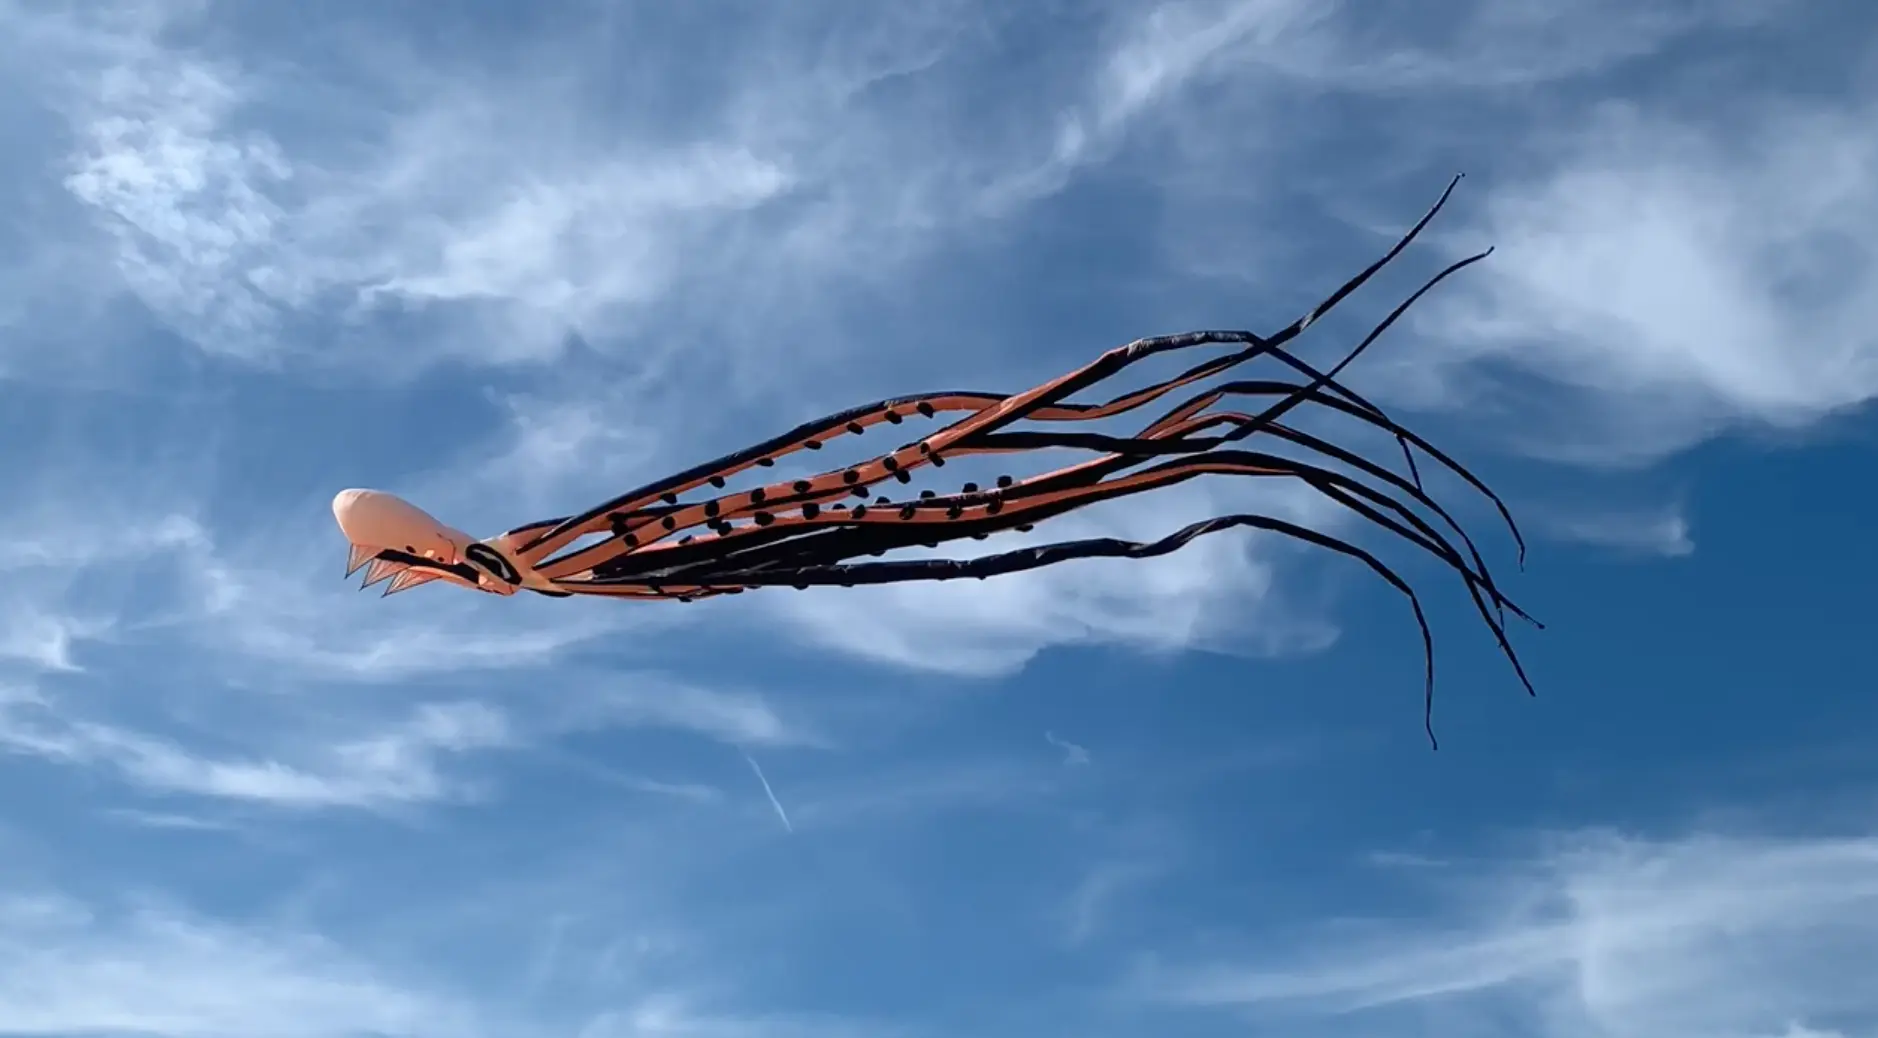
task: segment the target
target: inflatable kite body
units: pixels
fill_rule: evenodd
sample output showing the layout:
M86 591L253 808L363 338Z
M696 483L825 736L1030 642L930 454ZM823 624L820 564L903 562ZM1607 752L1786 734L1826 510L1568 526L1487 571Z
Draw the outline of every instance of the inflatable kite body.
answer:
M803 424L790 432L624 494L575 515L535 522L493 538L474 539L388 493L347 489L332 503L338 523L352 545L348 573L367 567L366 585L388 580L387 594L437 580L504 596L525 590L547 595L691 601L769 587L847 586L996 576L1090 556L1140 558L1170 553L1202 534L1234 528L1261 528L1360 560L1408 597L1423 632L1429 690L1433 689L1432 640L1417 594L1403 578L1364 547L1276 517L1257 514L1220 515L1147 543L1105 538L1058 542L964 559L879 559L893 551L1023 530L1090 504L1138 495L1208 474L1293 479L1436 558L1457 574L1522 682L1526 678L1504 632L1505 611L1529 619L1501 594L1470 537L1423 488L1418 454L1460 477L1491 500L1525 551L1505 505L1473 474L1338 381L1336 376L1439 281L1488 254L1470 256L1444 269L1400 305L1336 365L1321 371L1284 347L1400 253L1438 212L1455 186L1452 182L1436 204L1388 253L1293 324L1267 336L1241 331L1199 331L1137 341L1109 352L1080 369L1021 393L940 392L880 401ZM747 489L729 490L727 481L780 460L907 421L926 425L923 436L865 460ZM1053 450L1084 451L1087 460L1021 478L1006 474L985 487L968 482L952 493L904 488L951 459ZM1301 407L1338 415L1394 438L1407 465L1401 473L1283 420ZM1171 378L1097 403L1071 400L1146 358L1205 347L1227 350ZM1136 411L1183 389L1191 393L1130 434L1112 435L1064 428ZM1279 363L1284 377L1234 380L1202 387L1204 382L1261 357ZM1215 411L1215 404L1243 401L1259 406Z

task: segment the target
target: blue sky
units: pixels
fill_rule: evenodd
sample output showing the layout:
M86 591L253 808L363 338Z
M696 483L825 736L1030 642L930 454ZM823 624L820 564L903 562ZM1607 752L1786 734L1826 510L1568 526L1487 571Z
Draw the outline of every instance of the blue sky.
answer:
M1869 632L1878 372L1878 15L1852 0L1617 0L788 3L0 4L0 476L0 1034L287 1038L675 1038L1317 1035L1578 1038L1863 1038L1878 1034L1878 765ZM484 597L433 586L384 600L353 590L327 503L342 486L388 488L479 534L571 511L823 412L901 392L1028 386L1137 336L1202 327L1278 328L1387 245L1459 170L1468 176L1425 242L1300 346L1331 357L1426 274L1483 243L1496 254L1445 284L1350 374L1500 488L1534 540L1523 574L1483 508L1467 506L1517 599L1550 626L1517 634L1540 697L1526 697L1444 574L1390 550L1428 590L1441 670L1435 754L1422 736L1418 642L1401 600L1357 568L1263 538L1224 534L1152 563L1089 563L966 586L763 593L683 607ZM1145 537L1247 503L1367 537L1295 490L1193 483L1063 525Z

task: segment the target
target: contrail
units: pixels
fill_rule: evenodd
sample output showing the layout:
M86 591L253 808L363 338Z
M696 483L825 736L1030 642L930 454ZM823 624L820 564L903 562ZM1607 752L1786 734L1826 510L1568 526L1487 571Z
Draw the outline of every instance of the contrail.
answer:
M746 752L742 755L755 774L775 812L787 832L793 834L793 827L783 806L780 802L757 762Z

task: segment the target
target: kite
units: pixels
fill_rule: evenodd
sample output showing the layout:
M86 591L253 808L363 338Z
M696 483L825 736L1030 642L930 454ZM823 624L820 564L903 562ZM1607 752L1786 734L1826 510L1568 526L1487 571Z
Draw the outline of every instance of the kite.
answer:
M1150 542L1095 538L1048 543L969 558L879 558L892 552L1021 531L1090 505L1140 495L1209 474L1292 479L1437 560L1458 576L1527 693L1534 690L1506 633L1506 613L1541 626L1502 594L1470 535L1425 489L1417 455L1457 476L1491 501L1513 536L1523 568L1526 544L1505 503L1474 474L1337 378L1422 296L1450 275L1492 254L1490 249L1453 263L1425 282L1332 367L1320 370L1285 347L1405 250L1441 209L1461 178L1457 176L1423 217L1381 257L1289 326L1265 336L1245 331L1197 331L1136 340L1048 383L1014 394L954 391L899 397L849 409L615 497L579 514L535 522L491 538L475 539L389 493L357 489L339 492L332 510L351 547L347 576L365 568L364 587L387 580L387 595L437 580L499 595L591 596L690 602L765 588L868 585L994 577L1092 557L1140 559L1172 553L1204 534L1246 527L1317 546L1361 562L1407 598L1420 629L1425 662L1424 707L1431 717L1434 680L1433 636L1418 593L1396 570L1356 543L1276 516L1250 513L1215 516ZM877 428L942 417L921 437L870 459L744 490L727 490L730 478ZM949 493L903 490L920 473L972 455L1019 455L1046 450L1082 452L1086 460L1021 478L1005 475ZM1405 462L1405 474L1283 420L1303 408L1352 419L1393 439ZM1172 378L1097 403L1070 399L1146 359L1204 347L1228 349ZM1184 389L1191 393L1128 436L1065 428L1127 414ZM1262 357L1281 364L1283 377L1202 383ZM1251 400L1244 410L1214 410L1216 404Z

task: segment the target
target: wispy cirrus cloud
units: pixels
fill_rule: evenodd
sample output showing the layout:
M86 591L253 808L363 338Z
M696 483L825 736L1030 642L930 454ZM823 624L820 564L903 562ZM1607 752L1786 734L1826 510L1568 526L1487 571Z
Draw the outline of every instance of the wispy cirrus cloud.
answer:
M446 994L398 983L376 964L361 961L316 935L261 927L244 928L167 907L123 908L90 905L56 894L12 898L0 907L0 1032L15 1034L136 1033L188 1034L209 1037L327 1038L332 1035L368 1033L408 1037L481 1034L482 1022L472 1007Z
M997 20L974 33L959 4L938 4L860 22L771 13L760 22L780 39L804 41L826 32L848 42L841 65L803 65L777 47L759 80L733 77L691 97L693 136L676 138L628 120L615 144L598 147L582 133L585 97L549 72L540 53L499 74L504 90L462 90L450 62L385 37L354 48L342 94L363 115L322 126L319 138L265 129L303 89L298 64L334 56L314 50L238 53L176 43L202 34L203 12L179 5L147 17L54 15L36 7L12 10L20 38L36 41L42 92L78 133L66 186L101 218L124 283L186 335L235 355L274 355L310 315L365 317L391 306L440 325L439 354L498 362L558 357L569 333L603 345L714 276L750 277L753 262L785 283L872 270L918 241L941 242L981 217L1056 193L1078 167L1103 160L1202 82L1278 98L1297 90L1373 93L1430 85L1475 89L1569 77L1650 52L1705 25L1750 22L1767 4L1738 4L1723 13L1695 4L1641 14L1619 9L1566 18L1520 5L1460 4L1436 17L1448 40L1407 32L1381 59L1358 42L1346 12L1334 6L1263 0L1101 11L1087 77L1038 72L1039 103L988 123L950 107L934 72L944 61L979 61L995 51ZM632 65L640 43L619 20L602 19L591 38L562 40L575 59ZM923 144L871 85L890 79L914 85L929 115ZM1382 21L1410 30L1409 10L1388 10ZM548 121L530 115L551 108L568 114Z
M589 727L629 727L658 728L706 737L732 746L826 748L831 740L808 720L777 709L769 696L753 691L711 687L652 672L629 676L585 675L568 682L569 697L552 712L553 726L570 729Z
M1428 348L1416 355L1454 377L1464 400L1477 397L1482 383L1459 366L1486 363L1529 372L1575 392L1534 431L1513 434L1526 451L1568 459L1636 464L1656 460L1715 434L1742 427L1800 428L1878 395L1878 348L1871 301L1878 296L1878 250L1846 229L1878 220L1878 146L1853 128L1871 121L1871 98L1822 101L1768 94L1745 101L1727 127L1665 105L1612 102L1532 146L1540 154L1493 189L1469 237L1496 242L1498 262L1425 311Z
M1546 1038L1694 1038L1724 1034L1778 1038L1798 1034L1863 1034L1878 1020L1878 1001L1862 981L1862 963L1878 952L1878 844L1863 836L1809 838L1704 834L1662 840L1588 832L1556 839L1536 858L1490 863L1422 863L1415 874L1441 882L1443 909L1414 920L1340 925L1275 959L1200 968L1150 982L1161 998L1286 1020L1296 1034L1361 1033L1378 1026L1406 1034L1488 1033L1510 1021Z
M1628 554L1677 558L1688 556L1695 551L1690 522L1681 506L1672 505L1646 509L1624 509L1616 506L1591 509L1568 506L1551 506L1543 514L1545 532L1558 539Z
M1195 114L1256 116L1260 129L1280 130L1273 108L1324 95L1353 95L1409 104L1429 94L1496 90L1575 79L1652 54L1680 38L1707 29L1748 27L1775 14L1780 0L1751 0L1725 5L1680 2L1644 9L1606 1L1564 13L1530 2L1473 2L1439 6L1405 3L1306 3L1299 0L1178 0L1114 12L1080 97L1057 115L1049 153L1041 163L1010 175L998 197L1031 197L1061 189L1079 166L1111 159L1133 131L1174 128L1178 155L1216 161L1235 148L1214 133L1196 132L1209 121ZM1183 106L1183 92L1212 87L1212 98ZM1191 180L1172 173L1169 178L1194 187Z
M608 986L610 995L555 1005L541 993L515 1000L451 986L395 955L352 945L308 927L275 921L232 922L208 917L169 901L92 902L50 892L12 897L0 906L0 1034L144 1034L305 1038L368 1034L399 1038L472 1038L483 1034L617 1036L676 1034L746 1038L822 1034L847 1035L895 1033L890 1025L867 1026L841 1017L739 1009L697 984L647 984L626 976Z
M436 703L423 705L408 719L379 731L326 743L285 747L284 759L258 756L216 757L187 747L182 743L102 721L73 717L64 704L37 694L17 694L0 705L0 747L65 766L105 768L145 793L251 803L291 810L357 809L380 810L472 796L476 787L467 780L448 776L442 765L447 757L511 746L515 739L506 716L479 703Z
M180 335L218 355L272 363L299 352L304 333L317 330L324 359L372 363L387 324L425 328L426 351L404 334L402 376L441 358L499 365L559 359L574 337L617 355L621 335L638 340L629 362L646 373L683 355L685 344L648 337L657 315L727 316L714 298L721 283L744 282L744 310L776 314L783 297L755 290L869 272L944 229L946 215L983 175L922 162L939 156L910 129L859 101L875 82L919 72L968 35L942 18L946 5L860 20L778 11L757 12L749 46L771 32L760 74L663 99L682 108L656 128L632 118L606 120L582 86L560 75L568 59L610 69L672 66L670 45L649 46L624 14L600 14L598 25L524 52L513 68L477 68L469 86L452 59L395 34L355 34L343 19L330 32L247 50L218 47L210 11L178 5L136 16L127 8L76 14L17 4L6 11L16 37L38 47L21 74L72 130L63 186L88 214L118 282ZM349 108L349 117L320 116L313 135L273 128L283 118L305 117L307 89ZM791 46L833 34L839 60L803 61ZM307 83L307 64L343 64L345 79ZM763 322L738 318L713 331L754 332ZM894 147L916 149L906 164L882 164ZM684 34L684 21L641 13Z
M712 219L762 202L788 186L786 169L743 148L710 141L679 142L654 150L592 146L522 114L539 106L504 103L502 93L460 92L417 74L375 83L384 116L328 124L319 152L265 127L293 90L300 54L273 54L273 67L178 42L216 29L203 10L174 6L136 18L117 8L78 14L13 7L8 20L44 47L34 63L42 98L70 122L75 137L63 186L92 214L123 286L180 335L215 354L269 361L288 355L309 318L339 319L340 344L371 332L353 319L379 310L448 308L438 356L466 356L497 363L554 356L569 333L602 331L607 313L643 302L664 289L690 251L683 238L710 230ZM544 105L544 80L516 85ZM394 233L360 237L354 228L388 223ZM353 86L374 82L372 69L357 67ZM518 135L535 138L536 148L516 149Z
M79 643L101 636L110 630L112 624L107 619L51 610L15 601L0 610L0 624L4 624L4 633L0 633L0 660L11 660L41 671L76 671L81 669L74 652Z
M183 511L154 507L142 513L108 491L76 494L23 482L20 489L33 491L0 505L0 660L11 660L28 671L82 671L84 648L115 638L122 623L136 620L152 601L162 602L166 595L136 595L137 582L153 578L161 584L173 579L175 562L208 545L206 529Z
M1045 731L1044 736L1046 742L1060 751L1063 756L1063 763L1067 766L1081 766L1089 764L1091 759L1089 751L1083 746L1059 736L1054 731Z
M803 724L783 720L762 697L750 693L721 692L648 674L635 681L561 681L558 696L504 696L519 715L488 700L420 701L403 717L361 719L350 725L309 727L295 709L248 709L225 730L166 736L104 719L110 712L78 705L72 696L16 685L0 700L0 748L62 766L105 769L142 793L251 804L295 811L346 809L388 811L441 802L478 800L489 792L488 782L468 766L478 755L539 750L558 760L557 739L580 733L656 730L691 734L732 746L823 747L825 738ZM661 782L604 770L614 784L695 801L717 800L719 791L694 783ZM204 747L230 741L255 748L234 754Z

